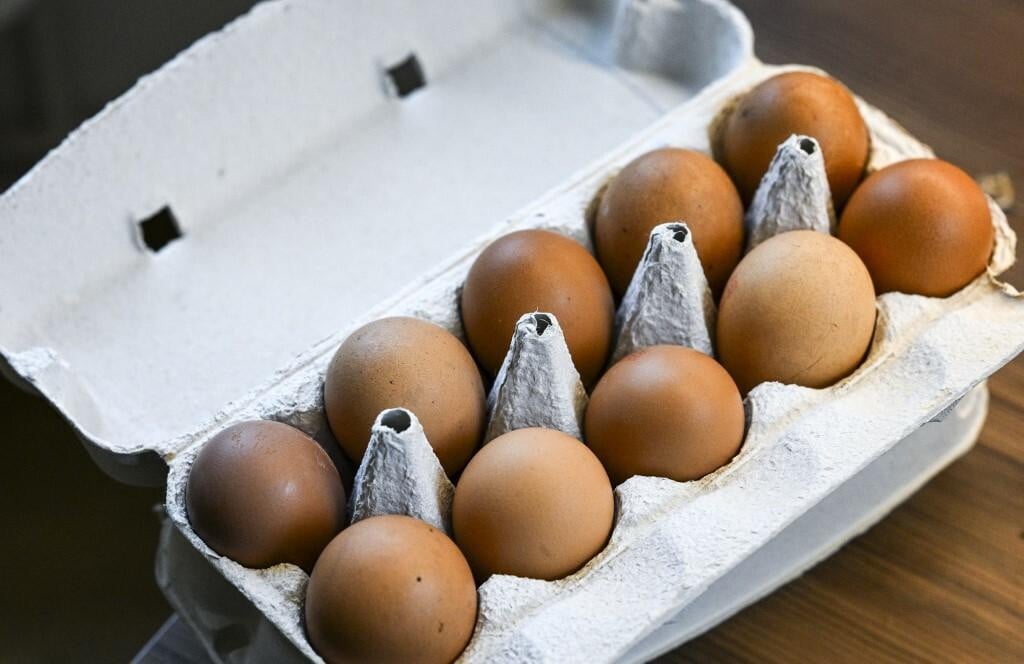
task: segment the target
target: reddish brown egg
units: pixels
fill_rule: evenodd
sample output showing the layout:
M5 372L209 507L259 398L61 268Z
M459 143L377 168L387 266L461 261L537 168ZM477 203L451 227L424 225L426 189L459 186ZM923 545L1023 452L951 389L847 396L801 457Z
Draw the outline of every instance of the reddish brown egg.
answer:
M481 376L471 355L457 338L437 325L410 317L392 317L371 322L352 333L339 347L328 368L324 388L325 410L331 429L346 455L356 463L360 462L368 444L373 423L382 410L401 407L412 411L421 422L427 438L449 476L454 476L463 468L481 440L486 420L485 395Z
M306 630L315 649L329 664L355 662L416 662L446 664L457 658L471 638L476 621L477 597L473 576L462 554L446 535L425 523L406 516L379 516L360 521L344 531L331 542L317 562L309 581L304 608Z
M345 496L338 473L327 454L315 441L291 426L271 421L248 421L233 425L217 434L204 445L191 468L186 489L188 517L193 529L213 550L248 567L262 568L286 562L311 570L319 554L343 526L345 515Z
M743 258L728 282L720 304L717 322L717 350L719 359L744 394L761 382L775 381L819 388L828 386L851 373L862 361L872 338L876 313L872 281L864 264L850 248L835 238L816 231L803 230L783 233L760 244Z
M593 256L572 239L545 230L525 230L511 233L495 240L480 254L469 271L461 297L461 314L469 344L480 363L492 376L496 375L509 348L516 323L523 314L542 311L554 314L562 327L573 361L585 384L593 384L607 359L612 341L614 305L607 279Z
M855 191L841 217L839 237L854 249L867 266L878 293L893 291L939 297L948 296L962 288L985 270L993 247L994 231L986 197L971 177L953 165L937 159L917 159L897 163L873 173Z
M832 78L808 72L787 72L767 79L743 96L724 124L722 131L720 161L736 183L745 201L751 200L779 145L792 134L807 135L816 138L822 149L827 175L835 205L841 208L861 178L868 158L869 132L852 96L842 84Z
M452 521L456 540L480 581L496 573L550 580L560 578L574 572L602 550L611 532L614 509L612 488L602 464L587 447L567 434L549 429L529 428L506 433L485 445L469 463L457 485L453 506Z
M739 259L743 243L743 207L735 186L721 167L710 158L698 152L675 148L663 148L646 153L629 163L612 181L602 195L595 220L594 235L596 255L618 297L625 293L647 245L651 230L660 223L685 221L693 234L694 244L712 290L718 295Z
M738 452L744 436L744 412L739 391L727 372L713 359L700 352L679 346L662 345L646 348L626 356L607 371L593 392L585 417L585 435L587 443L604 465L614 483L618 484L635 475L659 476L681 481L698 479L728 463Z

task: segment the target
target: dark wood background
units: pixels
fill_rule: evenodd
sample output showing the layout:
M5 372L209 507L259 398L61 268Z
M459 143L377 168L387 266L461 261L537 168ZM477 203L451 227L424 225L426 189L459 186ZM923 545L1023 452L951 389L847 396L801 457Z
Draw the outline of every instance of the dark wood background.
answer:
M1018 358L991 378L991 412L976 448L949 467L883 521L816 568L700 638L663 658L661 662L718 661L782 662L895 661L1024 662L1024 360ZM766 62L815 64L838 77L859 95L886 111L940 155L975 175L1004 171L1024 189L1024 3L1020 0L859 0L734 0L753 23L757 55ZM1024 238L1024 203L1008 213L1015 231ZM1024 289L1024 268L1018 263L1009 280Z
M664 662L713 661L821 662L910 660L1024 662L1024 360L1017 360L991 378L992 410L977 448L948 468L881 523L802 577L695 641L663 658ZM126 661L170 614L151 576L158 521L151 511L163 492L116 485L97 470L64 422L43 402L0 380L0 415L5 426L0 452L0 662ZM734 0L747 14L755 28L757 53L765 62L814 64L828 70L935 148L940 155L976 175L1004 170L1024 190L1024 0ZM108 96L247 5L249 0L234 0L211 14L186 20L187 29L159 49L138 37L120 3L104 0L118 34L136 39L101 38L111 62L137 64L138 69L109 84ZM24 108L26 118L50 118L43 129L33 125L0 135L0 188L22 172L75 124L98 109L96 100L75 97L70 112L50 112L56 102ZM74 18L78 2L39 0L30 24L8 41L0 25L0 65L10 64L11 43ZM91 65L65 44L48 43L35 60L49 76ZM1018 235L1024 233L1024 204L1009 213ZM189 0L172 11L192 15L204 4ZM1024 288L1024 266L1010 273L1013 283Z

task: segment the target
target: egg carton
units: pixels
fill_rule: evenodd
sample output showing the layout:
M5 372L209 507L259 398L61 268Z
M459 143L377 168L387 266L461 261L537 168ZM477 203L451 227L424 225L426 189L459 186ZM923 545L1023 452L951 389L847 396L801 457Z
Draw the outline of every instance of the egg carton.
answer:
M973 447L987 414L988 392L984 383L975 388L943 416L923 426L874 461L784 529L769 542L708 587L700 596L640 640L619 658L623 662L644 662L697 636L792 579L832 553L850 539L866 530L953 460ZM307 659L232 582L228 579L164 516L157 553L156 578L169 603L198 636L213 661L283 664Z
M740 93L773 74L805 67L770 67L752 58L750 29L741 14L722 0L624 1L616 3L496 2L427 4L387 0L370 7L324 0L282 0L258 6L250 15L193 47L88 122L0 200L8 251L0 265L4 317L19 324L0 328L0 350L16 377L52 400L80 434L102 468L132 482L167 476L167 516L186 543L239 593L223 619L252 607L266 624L257 643L284 636L291 654L319 662L302 629L301 608L307 575L292 565L250 570L210 550L188 526L184 484L198 450L216 432L239 419L273 419L297 426L336 452L322 409L322 380L333 350L360 324L387 315L410 315L435 322L462 338L458 291L474 258L487 243L511 230L545 227L592 247L587 227L600 191L623 165L644 151L668 145L711 152L719 124ZM616 529L606 549L577 573L554 583L497 575L480 587L480 619L464 660L604 661L644 658L693 635L822 557L971 444L985 412L981 381L1024 348L1024 301L995 277L1013 262L1015 239L999 209L991 204L996 243L988 273L944 300L893 293L879 297L875 341L862 367L827 390L772 383L757 386L746 399L748 427L742 451L729 465L695 483L637 476L616 489ZM561 353L535 317L522 323L517 342L527 358L491 395L493 433L528 419L571 428L584 400ZM634 285L616 319L623 349L661 338L711 344L713 317L700 288L667 293L654 270ZM792 223L821 230L833 222L812 154L802 158L799 141L782 149L746 221L767 236ZM877 109L856 100L871 132L870 169L932 152ZM180 570L160 576L169 598L197 628L208 597ZM689 279L700 279L679 228L666 228L647 251L666 253ZM549 378L552 409L535 406L518 382L524 367ZM551 185L551 191L481 236L477 224L529 200ZM185 236L155 254L146 230L160 224ZM349 62L373 62L365 71L331 69L342 51ZM380 102L433 82L437 93ZM542 117L525 101L537 95L546 100ZM308 349L261 383L296 348ZM521 167L511 179L496 154ZM382 205L391 211L390 223L373 223ZM558 185L566 172L590 160L591 165ZM170 546L160 550L165 572L171 565ZM486 108L459 111L470 97ZM221 628L225 649L238 634ZM341 214L340 230L322 222Z
M955 295L942 299L895 293L880 295L875 340L866 360L851 376L824 390L769 382L756 386L747 397L748 427L741 453L725 467L697 481L681 483L662 478L634 477L616 488L616 523L608 546L579 572L554 582L495 575L480 587L480 615L474 637L463 656L463 661L611 661L623 655L669 618L700 598L703 591L771 542L787 527L903 439L942 412L1021 350L1024 300L994 277L1012 263L1015 239L1000 209L990 204L997 241L989 270ZM330 440L321 395L325 370L334 350L358 324L384 316L407 315L431 321L462 337L458 303L460 287L475 256L492 240L516 229L541 228L562 233L589 247L588 214L607 180L631 158L656 147L679 146L709 152L713 122L736 95L775 73L803 68L756 64L684 105L620 150L500 226L436 272L310 351L270 384L229 408L230 416L214 421L169 462L167 513L184 535L310 659L319 661L303 634L301 611L306 575L287 563L265 570L249 570L209 549L191 529L185 509L184 486L195 455L209 436L231 421L259 418L286 422L321 440ZM545 337L537 335L537 316L521 319L496 392L508 389L510 374L527 372L552 386L563 380L560 404L523 395L518 414L531 422L581 412L582 395L574 368L543 351L518 353ZM902 159L934 155L878 110L857 99L871 134L870 172ZM797 210L820 205L818 197L787 202ZM782 194L804 189L781 187ZM788 160L788 143L779 152ZM505 419L508 407L495 409Z

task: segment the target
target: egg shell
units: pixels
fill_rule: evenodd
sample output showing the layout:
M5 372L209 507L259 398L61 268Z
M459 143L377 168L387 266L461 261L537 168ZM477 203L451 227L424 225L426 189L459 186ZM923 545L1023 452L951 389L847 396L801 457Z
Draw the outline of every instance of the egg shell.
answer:
M956 166L938 159L915 159L896 163L872 174L855 191L841 217L838 237L853 248L865 263L879 293L894 291L938 297L945 297L959 290L985 270L993 248L994 230L986 196L972 178Z
M604 548L611 532L614 513L614 499L610 481L599 460L583 443L562 432L539 428L527 428L506 433L486 445L469 463L456 488L452 518L455 538L479 581L498 573L548 580L561 578L577 570Z
M724 170L710 158L700 152L676 148L662 148L641 155L628 164L613 179L601 197L594 224L594 237L596 254L617 296L622 297L626 291L647 245L651 231L660 224L681 221L687 224L712 291L718 296L740 257L743 245L743 206L736 188Z
M445 664L454 660L462 652L473 633L477 610L477 594L471 570L456 546L445 534L433 527L407 516L389 515L370 518L350 526L333 540L317 562L309 581L304 610L307 633L315 649L330 664L341 662L415 662Z
M729 462L739 450L744 437L744 414L741 396L731 377L714 359L696 350L679 346L659 345L646 348L626 356L609 369L595 388L585 418L586 442L604 465L614 483L618 484L635 475L661 476L680 481L699 479Z
M345 517L345 493L337 471L326 452L315 441L291 426L271 421L245 421L224 429L204 445L190 471L186 491L188 518L193 528L212 549L248 567L262 568L286 562L311 570L319 554L343 526Z
M522 315L540 311L552 314L559 320L573 361L585 385L592 385L603 368L610 352L613 334L614 300L606 277L595 259L582 245L564 236L545 230L525 230L507 234L492 242L476 259L468 273L461 296L461 316L469 344L480 363L492 377L496 376L508 351L517 322Z
M720 161L733 179L746 202L751 200L779 145L794 133L816 138L823 151L826 171L835 205L841 208L862 176L868 159L869 132L852 96L841 83L829 77L814 73L797 71L780 74L766 80L745 94L730 114L722 129Z
M872 281L865 266L852 249L833 237L816 231L800 230L777 235L761 244L744 257L732 275L721 300L717 325L717 348L719 359L744 394L763 381L775 381L819 388L828 386L851 373L862 361L872 338L876 313Z
M383 410L403 407L414 413L422 425L427 438L449 476L454 476L462 469L481 441L486 421L485 393L482 378L470 353L456 337L438 325L410 317L391 317L373 321L353 332L338 348L327 370L324 388L325 410L331 429L346 455L358 464L368 445L374 421Z

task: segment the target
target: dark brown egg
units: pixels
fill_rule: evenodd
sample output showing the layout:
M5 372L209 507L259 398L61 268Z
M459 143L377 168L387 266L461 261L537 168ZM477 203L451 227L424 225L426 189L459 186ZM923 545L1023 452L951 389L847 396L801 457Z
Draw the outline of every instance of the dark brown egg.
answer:
M549 429L529 428L508 432L485 445L469 463L458 483L455 494L452 517L455 538L480 581L496 573L550 580L563 577L577 570L604 548L611 531L614 509L612 487L601 463L587 447L567 434Z
M461 296L461 314L469 344L480 363L492 376L496 375L509 348L516 323L523 314L542 311L554 314L562 327L573 361L586 386L593 383L606 362L611 345L614 310L613 298L606 278L594 257L575 241L555 233L542 230L525 230L511 233L495 240L480 254L469 271Z
M443 533L425 523L406 516L380 516L359 521L338 535L323 552L309 580L304 609L306 630L315 649L329 664L355 662L416 662L446 664L458 657L472 636L477 615L477 595L473 577L465 559L453 542Z
M699 479L729 462L738 452L744 438L744 412L739 391L727 372L713 359L700 352L679 346L662 345L646 348L625 357L610 368L595 388L586 412L585 433L587 443L604 465L614 483L618 484L635 475L661 476L680 481Z
M869 142L868 130L852 96L844 86L832 78L808 72L787 72L768 79L745 94L723 125L720 161L736 183L745 201L751 200L779 145L793 133L815 137L822 148L827 176L835 205L840 209L861 178L868 158Z
M710 158L698 152L675 148L665 148L648 152L629 163L612 181L601 197L594 228L596 254L617 296L624 294L642 257L652 229L659 224L676 221L685 221L693 234L694 244L710 285L717 297L740 257L743 241L743 207L735 186L721 167Z
M831 236L816 231L803 230L783 233L760 244L743 258L728 282L720 304L717 322L717 350L719 359L744 394L761 382L775 381L817 388L827 387L854 371L864 357L873 335L876 310L871 278L864 264L848 246Z
M947 162L935 159L918 159L896 163L872 174L856 189L841 217L838 236L855 250L870 271L877 293L894 291L938 297L948 296L962 288L985 270L993 247L994 231L986 197L974 180L960 169Z
M315 441L291 426L271 421L247 421L230 426L208 441L197 456L189 474L186 490L188 517L193 529L213 550L247 567L262 568L286 562L311 570L319 554L343 526L345 515L345 496L338 473L327 454Z
M412 411L421 422L426 436L449 476L454 476L463 468L482 438L486 417L485 395L481 376L471 355L456 337L435 324L409 317L393 317L374 321L353 332L339 347L328 368L324 390L325 410L331 429L345 453L356 465L360 462L368 444L373 423L382 410L401 407Z

